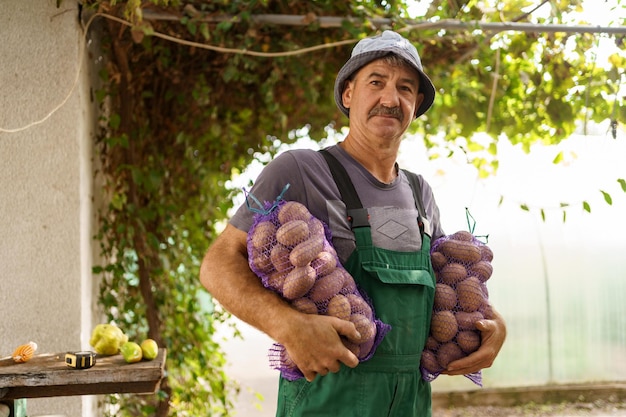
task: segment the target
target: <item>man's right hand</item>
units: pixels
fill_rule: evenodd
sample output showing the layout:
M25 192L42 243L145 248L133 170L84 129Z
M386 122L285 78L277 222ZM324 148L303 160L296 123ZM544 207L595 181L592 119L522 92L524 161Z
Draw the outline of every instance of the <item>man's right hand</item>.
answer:
M358 358L341 343L340 335L352 339L358 339L360 336L353 323L331 316L300 314L286 326L284 336L280 342L286 348L289 355L308 381L312 381L317 375L325 375L329 372L338 372L342 363L349 367L353 368L357 366L359 362Z

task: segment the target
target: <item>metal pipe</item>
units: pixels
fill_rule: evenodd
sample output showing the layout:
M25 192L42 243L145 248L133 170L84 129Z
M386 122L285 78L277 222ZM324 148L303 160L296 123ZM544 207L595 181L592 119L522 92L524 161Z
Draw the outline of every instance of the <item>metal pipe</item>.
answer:
M540 33L545 32L625 34L626 34L626 26L603 26L581 25L547 24L540 24L513 22L503 22L461 21L454 19L444 19L437 21L402 20L407 26L400 30L423 29L470 30L478 30L494 32L510 31ZM343 21L362 21L352 17L318 16L310 15L259 14L250 16L250 20L254 23L295 26L306 26L316 22L321 28L332 28L341 27ZM150 20L178 21L182 17L174 14L147 9L143 11L143 19ZM212 23L218 23L227 21L235 23L241 22L240 17L229 15L199 16L196 21ZM377 27L392 26L397 21L387 18L373 18L366 21Z

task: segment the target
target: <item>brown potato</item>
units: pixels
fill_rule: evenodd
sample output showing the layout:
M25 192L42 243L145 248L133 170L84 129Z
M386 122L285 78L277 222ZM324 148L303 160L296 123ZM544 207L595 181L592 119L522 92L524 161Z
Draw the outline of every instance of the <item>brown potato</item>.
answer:
M493 270L491 263L485 260L481 260L472 265L468 270L468 274L474 276L478 277L481 282L485 282L491 277Z
M324 240L323 236L313 236L295 246L291 251L289 258L290 263L298 268L308 264L322 251Z
M440 243L439 250L449 259L453 259L467 264L471 264L480 260L482 256L479 247L472 242L450 239Z
M458 325L454 313L450 311L437 311L439 312L434 312L431 321L431 334L438 342L444 343L452 340L458 331Z
M374 322L368 319L365 315L356 313L351 315L349 319L355 326L357 330L360 334L360 338L356 339L350 339L353 343L362 344L370 341L375 337L376 333L376 326Z
M302 204L298 202L294 201L288 201L283 204L280 208L277 216L280 223L284 224L292 220L300 220L307 221L311 218L311 214L307 208Z
M457 303L457 295L455 290L450 286L446 284L441 283L437 283L436 286L434 298L434 311L445 310L453 310Z
M295 267L286 277L283 286L283 296L289 300L293 300L301 297L307 293L313 286L315 282L315 272L313 268L309 266L303 267Z
M312 301L305 297L304 297L293 300L291 303L294 308L301 312L308 314L318 314L318 310L316 304Z
M456 232L450 236L450 238L456 240L461 241L465 241L469 242L473 241L474 237L469 231L465 231L461 230Z
M305 240L309 237L309 229L306 221L300 220L293 220L284 224L277 229L276 234L276 238L278 242L286 246L293 246Z
M438 271L439 270L445 266L448 261L446 257L442 253L438 251L435 251L431 253L431 262L434 270Z
M464 352L468 354L474 352L479 348L481 341L480 333L478 331L464 330L465 331L460 331L456 337L456 341L459 346Z
M270 274L267 280L267 285L272 289L281 293L282 293L284 283L285 279L288 274L290 270L280 271L276 271Z
M272 247L270 254L270 258L273 266L277 271L281 272L286 270L292 268L292 264L289 259L290 253L290 249L283 245L278 243Z
M342 287L344 280L344 278L340 268L336 268L334 271L327 275L317 279L311 289L309 296L314 302L319 303L323 302L338 294Z
M478 310L485 301L485 296L482 290L480 280L476 277L470 277L457 284L456 288L459 306L464 311L470 313Z
M331 298L328 304L327 310L327 314L331 316L337 317L343 320L349 320L351 315L351 306L349 301L347 297L340 294L338 294Z
M441 372L444 368L441 367L438 362L435 353L429 350L422 351L422 354L420 364L425 370L433 374Z
M475 323L480 320L482 320L484 317L482 313L478 311L472 312L471 313L460 311L455 313L455 317L458 324L459 329L464 330L475 330L476 328Z
M264 250L268 247L272 245L274 241L276 232L276 226L270 221L262 221L257 224L251 232L251 240L252 244L255 249Z
M467 277L467 270L463 265L459 263L453 262L445 265L436 275L440 282L450 285L453 285Z
M351 306L351 313L357 313L365 315L368 319L373 320L373 313L372 309L367 302L363 299L361 295L357 293L351 293L346 296L349 301Z
M483 261L484 260L490 263L493 259L493 253L491 249L486 245L479 245L479 249L481 253L481 257Z
M449 342L440 346L437 351L436 355L437 361L441 367L445 369L448 365L450 363L458 359L465 357L465 355L461 349L457 344L453 342Z
M311 265L316 271L316 275L319 277L325 276L334 270L337 266L337 260L335 256L331 253L327 251L322 251L311 261Z
M310 236L320 236L325 237L325 231L323 223L318 219L314 217L310 217L312 218L307 222L310 232Z
M269 255L267 252L254 250L250 255L250 265L253 269L262 274L270 274L274 269Z

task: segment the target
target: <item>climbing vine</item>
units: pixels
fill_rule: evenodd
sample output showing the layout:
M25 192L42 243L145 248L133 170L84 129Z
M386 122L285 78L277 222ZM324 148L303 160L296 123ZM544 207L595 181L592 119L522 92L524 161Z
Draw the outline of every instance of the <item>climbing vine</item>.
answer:
M328 126L340 129L347 121L336 108L331 94L335 76L357 39L376 33L381 27L374 24L375 18L388 18L390 28L400 30L418 46L426 68L439 90L434 109L413 127L423 135L432 157L462 151L483 176L497 171L497 144L503 137L528 149L534 143L556 143L568 137L585 116L597 121L609 118L620 128L626 120L624 100L617 92L623 79L626 57L616 54L614 64L608 71L588 60L584 52L596 42L593 35L490 33L474 30L455 31L412 27L410 11L405 2L383 0L340 2L325 0L305 2L260 0L250 1L84 0L81 8L85 19L94 18L90 36L99 37L106 63L101 72L101 87L96 94L101 104L101 129L96 143L106 205L100 214L98 239L104 263L93 270L101 280L99 303L108 320L116 321L132 338L151 337L168 350L167 376L155 396L112 396L107 399L108 414L122 416L150 415L163 416L229 415L237 386L224 371L225 357L215 333L228 316L199 285L198 272L203 254L227 217L234 196L225 184L252 161L258 152L274 154L278 142L287 143L296 139L288 132L307 125L312 139L322 139ZM524 0L497 2L489 8L486 2L434 0L423 18L501 21L533 21L533 15L523 12L531 3ZM581 1L553 1L546 5L550 12L536 23L560 23L563 15L579 6ZM308 23L299 27L259 22L255 15L302 15ZM321 27L315 16L346 16L340 27ZM474 140L475 132L485 132L490 142ZM280 54L320 45L306 53Z

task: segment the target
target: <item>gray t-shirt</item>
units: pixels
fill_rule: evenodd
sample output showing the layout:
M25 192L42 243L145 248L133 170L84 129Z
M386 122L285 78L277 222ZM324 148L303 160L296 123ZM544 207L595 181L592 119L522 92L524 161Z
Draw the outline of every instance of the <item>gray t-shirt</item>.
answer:
M329 226L333 237L333 245L337 251L341 262L345 263L355 247L355 239L347 219L346 209L325 159L319 152L307 149L284 151L265 167L255 182L250 192L260 202L272 202L279 196L288 183L289 187L283 196L284 201L297 201L305 205L314 216ZM397 178L390 184L380 182L339 146L332 146L327 149L346 169L363 205L368 211L372 233L372 241L375 246L393 251L418 251L421 246L421 236L416 220L418 214L409 181L405 174L400 170ZM423 178L419 176L423 202L427 220L432 231L432 240L444 235L440 222L439 213L431 188ZM233 226L247 232L252 225L254 213L244 203L236 212L230 221Z

